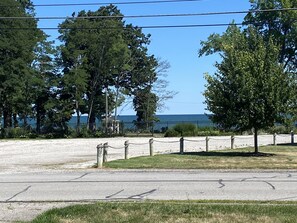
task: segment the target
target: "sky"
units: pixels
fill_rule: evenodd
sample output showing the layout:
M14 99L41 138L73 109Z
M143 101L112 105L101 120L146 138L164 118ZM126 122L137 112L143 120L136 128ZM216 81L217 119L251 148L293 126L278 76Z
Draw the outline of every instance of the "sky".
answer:
M214 63L220 59L218 55L198 57L198 52L201 46L199 42L207 40L208 36L214 33L223 33L227 27L196 27L194 28L185 28L143 29L144 34L151 34L151 42L148 47L149 53L155 55L156 58L160 58L169 62L171 66L167 74L167 79L169 82L168 90L172 90L179 93L172 99L168 100L165 104L167 108L157 112L157 114L199 114L210 113L206 110L205 99L203 95L206 82L204 78L205 73L213 74L215 71ZM202 0L200 1L150 4L117 5L121 12L125 15L179 14L236 11L245 11L250 9L250 4L248 0ZM181 25L229 23L233 21L237 23L242 23L245 14L231 14L229 15L201 16L180 17L136 18L129 18L125 19L126 23L131 23L135 26L170 25ZM55 16L71 16L73 12L78 12L82 10L97 10L101 5L96 6L39 7L35 7L36 17ZM31 0L36 5L40 4L83 3L104 3L127 2L140 1L138 0L45 0ZM38 24L40 28L45 27L56 27L64 20L40 20ZM119 109L119 115L135 115L134 111L131 104ZM59 35L57 30L45 30L51 40L55 40Z

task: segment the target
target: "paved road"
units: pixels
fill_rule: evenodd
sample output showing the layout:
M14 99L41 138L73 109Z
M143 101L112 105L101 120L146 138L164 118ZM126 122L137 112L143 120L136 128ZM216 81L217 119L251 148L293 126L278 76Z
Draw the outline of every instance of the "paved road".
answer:
M90 171L60 172L48 173L50 172L7 174L0 174L0 215L0 222L8 222L11 220L30 220L38 214L47 209L54 207L64 206L70 203L117 200L142 200L146 199L163 200L186 200L207 199L230 200L297 200L297 171L230 171L204 171L200 170L178 171L123 171L94 170Z
M237 171L232 172L216 171L199 171L195 170L191 171L105 171L100 170L87 172L80 171L74 172L39 173L5 174L0 174L0 202L20 202L43 201L83 201L104 200L127 199L137 200L146 199L171 200L218 199L243 200L297 200L297 171L261 171L257 172Z

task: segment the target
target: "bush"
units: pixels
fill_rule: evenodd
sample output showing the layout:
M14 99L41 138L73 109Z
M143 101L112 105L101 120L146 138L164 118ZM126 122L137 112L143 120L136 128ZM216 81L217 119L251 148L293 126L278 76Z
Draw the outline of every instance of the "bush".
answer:
M9 128L3 129L2 136L3 134L3 138L28 138L28 136L30 132L24 128L16 127L18 128Z
M170 137L187 136L195 136L197 133L197 129L196 125L195 125L191 123L179 123L181 124L177 124L172 128L171 128L166 131L164 136L166 137Z
M175 130L170 128L171 129L168 129L165 133L164 137L176 137L180 136L180 133L176 131Z
M191 123L179 123L181 124L177 124L172 128L176 131L182 134L182 133L189 132L195 132L196 128L197 129L196 125L195 125Z
M280 134L289 134L291 131L292 130L284 126L275 126L273 127L272 127L268 129L268 133L273 134L275 133Z

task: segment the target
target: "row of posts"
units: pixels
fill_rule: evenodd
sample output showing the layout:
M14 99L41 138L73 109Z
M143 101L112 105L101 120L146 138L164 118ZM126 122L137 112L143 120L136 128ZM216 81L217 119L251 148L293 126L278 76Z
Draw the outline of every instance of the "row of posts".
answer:
M105 144L101 144L97 145L97 167L102 169L103 163L107 162L108 150L108 143L103 143ZM129 142L127 139L124 144L124 159L129 159ZM153 144L154 140L152 137L149 141L149 150L150 156L154 156L154 149ZM184 143L185 139L183 137L179 139L180 145L180 154L184 154ZM205 140L206 142L206 150L204 151L208 152L209 150L209 142L210 138L208 137L207 136ZM234 149L234 145L235 137L233 136L231 136L231 149ZM291 132L291 144L294 144L294 132ZM273 136L273 145L276 145L276 138L277 134L275 133Z

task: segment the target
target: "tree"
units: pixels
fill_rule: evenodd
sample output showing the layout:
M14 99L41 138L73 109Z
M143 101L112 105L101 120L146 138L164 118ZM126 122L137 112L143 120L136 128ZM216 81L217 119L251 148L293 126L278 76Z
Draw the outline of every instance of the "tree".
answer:
M214 76L206 75L207 85L204 93L208 110L213 113L210 117L213 122L217 123L220 128L225 129L231 129L243 131L251 129L254 129L254 141L255 153L258 153L258 143L257 136L259 129L270 127L274 125L276 121L282 121L282 115L286 113L286 105L289 94L289 85L290 81L289 77L283 70L283 66L278 63L279 48L271 39L265 41L255 28L249 27L243 32L237 27L231 24L223 35L213 35L209 37L208 41L202 43L202 48L200 51L200 56L219 52L222 58L222 63L216 63L217 71Z
M271 11L272 12L257 12L257 10L278 9L297 8L297 0L269 0L265 1L257 0L250 0L251 6L252 11L245 16L245 23L253 26L257 28L264 39L266 41L273 39L275 43L279 46L279 63L283 64L283 67L286 72L292 79L290 85L292 92L290 99L288 115L287 121L288 125L294 123L297 119L297 95L296 97L297 88L296 83L297 85L297 45L297 14L296 10Z
M39 41L43 40L44 33L37 28L37 22L34 18L34 11L30 0L3 0L2 4L12 6L10 7L0 7L0 15L3 17L27 17L32 19L13 20L5 19L1 19L0 24L1 27L0 34L0 110L4 118L4 128L8 128L13 126L18 127L18 116L22 118L26 125L26 119L30 113L32 103L30 91L33 80L34 72L32 66L35 56L34 51ZM18 29L22 27L26 27L31 29Z
M130 24L126 25L119 10L114 5L109 5L98 9L97 11L79 12L78 15L68 19L60 25L60 40L65 43L61 48L62 62L64 77L64 83L68 86L65 92L69 92L72 96L72 100L78 102L79 98L84 100L84 109L88 116L88 128L94 131L96 117L99 118L105 114L105 91L114 92L114 94L109 94L109 113L115 108L115 117L117 114L117 108L122 100L120 100L120 92L125 92L128 96L136 97L140 89L148 89L156 79L156 71L157 62L154 56L148 54L147 46L149 43L149 35L144 35L141 29ZM78 85L84 86L80 88L78 99L74 97L74 91L68 91L73 87L77 89ZM78 57L83 58L78 68L76 61ZM80 19L95 16L102 16L100 18ZM114 15L114 19L109 17Z
M139 89L136 93L134 98L133 101L134 108L137 113L136 114L137 118L135 123L138 128L148 130L152 125L152 124L155 120L155 115L157 107L157 103L158 97L153 93L151 91L150 87L148 87L144 89Z
M251 4L251 12L246 15L245 19L245 23L253 26L257 28L267 42L271 37L280 47L279 54L279 62L283 64L285 69L288 71L296 71L297 65L297 12L294 10L283 11L261 12L257 12L257 10L277 9L296 8L297 6L297 1L293 0L268 0L264 1L260 0L250 0Z

